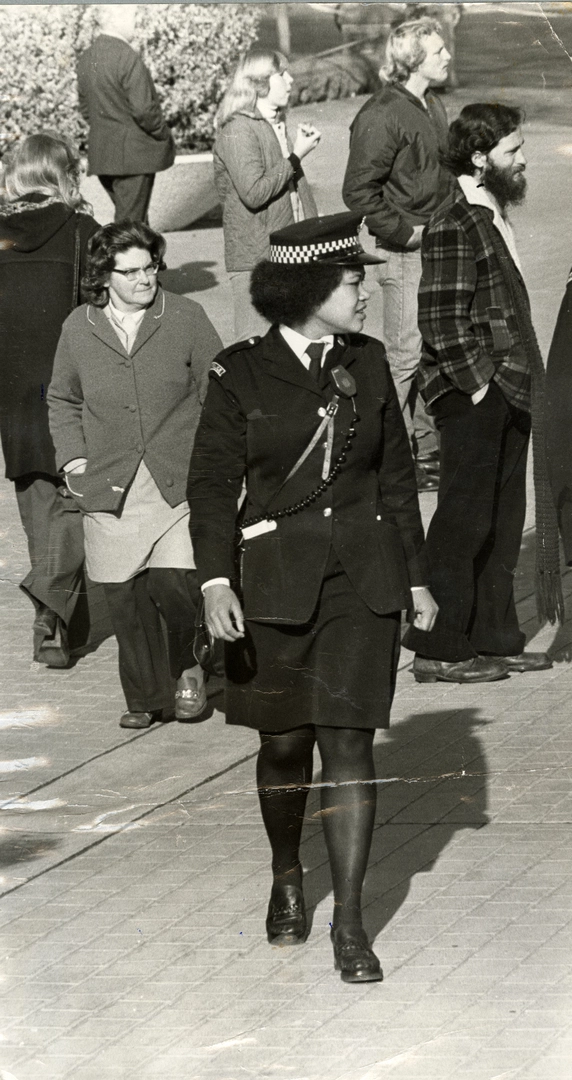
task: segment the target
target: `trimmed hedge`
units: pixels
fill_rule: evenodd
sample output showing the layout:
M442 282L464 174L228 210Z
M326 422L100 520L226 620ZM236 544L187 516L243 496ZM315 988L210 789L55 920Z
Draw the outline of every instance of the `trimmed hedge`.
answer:
M254 42L259 15L254 4L190 4L140 5L138 15L137 44L153 76L167 121L171 127L179 152L210 149L214 138L213 122L216 109L238 56ZM79 113L75 70L77 57L92 41L96 26L97 9L95 5L54 5L0 6L0 39L4 43L0 76L0 156L17 139L42 129L56 130L68 136L85 152L87 128Z

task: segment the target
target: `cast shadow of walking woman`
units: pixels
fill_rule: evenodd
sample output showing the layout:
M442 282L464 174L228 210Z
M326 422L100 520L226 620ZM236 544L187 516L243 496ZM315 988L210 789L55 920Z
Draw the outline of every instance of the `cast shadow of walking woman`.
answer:
M391 921L407 898L415 874L430 873L459 830L480 828L487 824L487 763L477 728L489 723L475 707L457 710L431 711L411 715L383 733L382 740L375 747L378 794L377 817L363 899L365 922L370 939L375 938ZM307 837L302 849L304 865L309 868L305 878L307 902L312 911L332 891L329 870L321 829ZM319 823L320 815L318 791L313 791L308 802L306 822Z

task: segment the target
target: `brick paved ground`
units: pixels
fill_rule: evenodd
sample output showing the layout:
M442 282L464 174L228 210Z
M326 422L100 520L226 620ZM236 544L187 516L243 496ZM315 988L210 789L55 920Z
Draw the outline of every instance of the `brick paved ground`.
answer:
M171 724L136 735L117 728L123 703L111 639L67 672L48 671L30 661L30 606L15 586L26 569L25 548L10 485L0 484L0 632L3 666L0 724L2 732L1 930L0 1080L234 1080L284 1077L288 1080L448 1080L569 1080L572 1075L572 890L571 845L572 798L571 667L563 659L572 645L572 625L537 632L532 591L533 537L529 512L517 582L521 623L537 646L548 645L558 661L553 670L476 688L415 685L403 656L391 729L375 743L380 781L377 824L365 894L367 928L384 963L385 983L346 987L333 971L328 932L332 900L316 792L309 799L303 854L313 931L305 946L287 951L267 946L263 931L269 885L268 854L254 791L254 735L226 729L220 711L196 725ZM529 210L520 214L520 238L543 345L548 339L570 254L561 216L554 222L556 196L567 180L567 129L533 127L526 139L532 164ZM220 230L208 227L169 237L170 286L194 293L229 338L228 294L221 268ZM323 159L312 166L322 209L338 209L335 168ZM333 109L315 107L327 136L335 134ZM359 103L336 105L345 121ZM435 499L423 497L426 519Z

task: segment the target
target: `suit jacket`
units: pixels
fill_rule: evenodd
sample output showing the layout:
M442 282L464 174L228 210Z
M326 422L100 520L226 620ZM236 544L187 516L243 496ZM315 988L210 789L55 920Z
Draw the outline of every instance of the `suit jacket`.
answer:
M305 218L316 216L318 212L310 187L301 167L295 170L290 161L284 157L277 137L271 126L259 112L235 114L218 132L213 151L215 182L222 206L225 249L225 267L230 272L250 270L261 260L270 256L269 234L294 223L294 217L290 192L294 187L298 193Z
M142 458L167 502L174 507L186 499L186 483L194 435L205 395L210 362L220 349L221 341L201 306L188 298L159 290L154 301L145 314L130 355L126 352L103 310L84 304L65 321L56 354L52 379L48 392L51 431L59 468L76 457L88 458L84 475L74 474L69 486L84 511L117 511Z
M256 621L301 624L308 621L316 607L325 568L332 545L354 588L372 611L382 614L410 606L410 584L425 584L427 579L422 550L424 541L412 461L404 424L382 344L363 335L351 335L341 354L330 362L343 364L356 381L357 433L339 476L321 497L297 514L279 520L277 529L244 542L241 584L246 617ZM324 453L322 440L276 498L275 493L313 436L333 390L323 391L290 349L275 327L263 338L254 338L230 348L217 357L196 437L189 478L192 538L200 582L219 576L234 577L237 501L246 475L245 518L298 503L320 484ZM334 462L341 451L354 414L351 400L341 397L335 421Z
M520 409L530 410L530 382L529 363L521 338L517 316L503 270L491 241L491 230L495 229L492 212L483 206L469 204L458 186L432 218L422 237L422 274L419 292L419 326L423 339L422 357L418 373L420 391L429 408L436 399L451 389L470 395L494 379L509 401ZM511 255L498 233L507 260L512 262ZM516 269L527 301L526 287L522 278Z
M150 74L137 52L125 42L114 36L101 34L79 58L77 72L80 109L90 128L88 146L88 174L120 176L156 173L166 169L174 162L174 146L169 127L165 123L155 88Z

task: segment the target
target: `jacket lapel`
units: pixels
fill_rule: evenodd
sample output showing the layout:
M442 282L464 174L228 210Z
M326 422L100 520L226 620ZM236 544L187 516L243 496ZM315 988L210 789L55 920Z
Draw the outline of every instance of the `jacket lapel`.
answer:
M155 298L150 308L146 311L134 344L131 351L131 356L135 355L158 330L162 324L162 320L165 308L165 297L163 291L159 288Z
M130 354L128 354L104 311L91 305L88 309L88 318L93 334L123 358L129 356L134 356L138 351L157 331L161 325L165 304L163 292L160 288L150 308L146 311Z
M112 325L102 309L89 305L87 311L87 317L91 327L92 333L102 341L122 358L124 358L128 355Z

